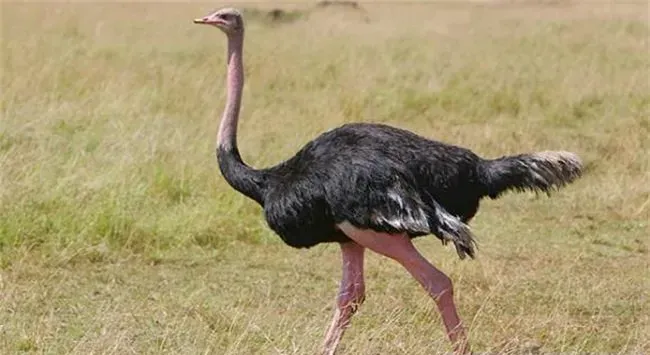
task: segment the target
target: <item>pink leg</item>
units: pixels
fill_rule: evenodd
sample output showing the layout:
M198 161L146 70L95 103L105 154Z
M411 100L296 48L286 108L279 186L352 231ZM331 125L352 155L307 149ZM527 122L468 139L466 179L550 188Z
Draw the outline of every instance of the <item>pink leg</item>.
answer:
M323 355L332 355L334 354L343 335L350 322L350 319L365 298L365 288L363 272L364 254L364 248L355 242L340 243L341 248L343 265L342 275L335 313L330 326L326 334L323 351Z
M453 299L452 281L443 273L426 260L416 249L407 235L403 234L389 234L359 229L347 223L343 223L338 226L348 237L360 245L395 260L405 267L408 272L420 283L436 302L449 337L455 347L456 353L466 353L470 350L467 338L456 309Z

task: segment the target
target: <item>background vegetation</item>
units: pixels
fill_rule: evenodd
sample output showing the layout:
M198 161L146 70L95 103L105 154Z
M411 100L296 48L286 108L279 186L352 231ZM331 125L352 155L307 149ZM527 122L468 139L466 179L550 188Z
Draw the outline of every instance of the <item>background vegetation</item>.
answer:
M0 127L0 353L303 354L317 352L331 313L340 273L338 247L329 244L302 251L288 248L266 228L258 207L229 188L219 174L214 156L214 135L224 99L225 37L217 30L192 25L190 20L222 5L202 3L112 3L72 4L3 2L2 9L2 117ZM245 161L260 168L283 160L320 132L350 121L384 122L469 148L486 157L548 149L570 150L582 155L587 167L585 178L550 197L521 194L485 202L472 225L480 240L478 260L462 262L434 238L418 239L417 248L454 279L459 308L478 352L650 352L649 292L648 265L650 196L648 143L650 110L647 3L523 2L361 4L361 9L261 3L240 5L247 8L246 68L247 80L239 141ZM434 303L398 265L372 254L367 259L368 299L343 341L346 354L429 354L449 350ZM267 15L272 6L286 10Z

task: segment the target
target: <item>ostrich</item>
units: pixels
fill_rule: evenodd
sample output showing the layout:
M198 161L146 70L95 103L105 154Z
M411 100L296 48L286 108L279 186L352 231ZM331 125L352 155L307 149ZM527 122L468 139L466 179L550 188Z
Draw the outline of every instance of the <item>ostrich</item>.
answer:
M435 301L450 340L457 353L469 352L469 343L454 302L451 280L419 253L412 243L413 238L433 234L445 244L452 243L461 259L475 256L475 239L467 224L477 211L481 199L486 196L495 199L508 190L549 192L573 181L581 175L582 164L578 156L570 152L550 151L501 157L497 159L483 159L467 149L428 139L408 131L382 124L356 123L346 124L326 132L309 142L292 157L275 166L263 169L254 169L243 162L237 146L237 128L244 82L243 57L244 24L241 12L232 8L224 8L197 19L193 23L215 26L227 35L227 99L218 130L216 154L221 173L230 187L261 205L268 226L289 246L295 248L309 248L322 243L339 243L342 261L342 275L333 318L326 332L322 349L324 355L334 354L352 317L365 298L364 273L364 253L366 249L394 260L403 266L421 285Z

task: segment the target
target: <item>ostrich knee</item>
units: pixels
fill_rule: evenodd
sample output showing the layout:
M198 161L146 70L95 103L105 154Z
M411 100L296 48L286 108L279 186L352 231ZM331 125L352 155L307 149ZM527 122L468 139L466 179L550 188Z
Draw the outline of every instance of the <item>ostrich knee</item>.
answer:
M435 301L443 319L450 317L456 318L456 309L454 301L454 295L453 284L450 278L445 275L442 276L429 289L430 294ZM452 327L448 324L446 324L448 333L451 337L457 332L460 325L460 322Z
M449 300L453 300L454 291L453 288L453 284L450 278L443 274L437 276L435 281L431 283L431 284L428 288L430 294L434 299L438 305L440 307L446 304Z
M322 354L327 355L332 355L335 353L339 343L346 329L350 324L351 319L365 299L365 288L362 278L357 282L352 282L348 279L344 278L338 293L336 305L337 307L331 324L327 331Z
M422 257L420 256L410 259L403 259L402 264L411 274L425 289L428 293L435 301L442 318L444 325L450 340L456 344L460 353L464 353L467 349L467 345L465 332L455 306L453 285L451 279L441 271L436 268Z
M447 334L451 341L455 343L457 353L464 353L468 351L468 346L464 327L458 315L454 300L454 295L453 284L450 278L444 275L437 277L437 280L428 289L429 293L436 303L444 324Z
M359 284L351 283L352 284L343 285L337 298L337 306L341 314L347 314L351 315L354 314L365 300L365 287L363 284Z

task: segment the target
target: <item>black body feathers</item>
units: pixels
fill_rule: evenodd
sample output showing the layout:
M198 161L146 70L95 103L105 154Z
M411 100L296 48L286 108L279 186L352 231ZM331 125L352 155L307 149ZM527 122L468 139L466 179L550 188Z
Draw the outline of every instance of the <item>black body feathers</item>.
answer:
M522 190L527 189L546 191L563 185L580 175L580 160L573 153L549 152L490 160L482 159L467 149L427 139L408 131L381 124L358 123L345 125L324 133L306 145L290 159L270 169L253 170L242 162L237 151L218 150L220 168L227 181L237 190L262 205L268 225L290 246L301 248L327 242L343 242L349 240L336 226L345 221L355 226L390 233L406 233L412 237L434 234L444 242L453 242L460 257L474 256L475 240L467 224L477 211L480 199L486 196L495 198L508 189Z

